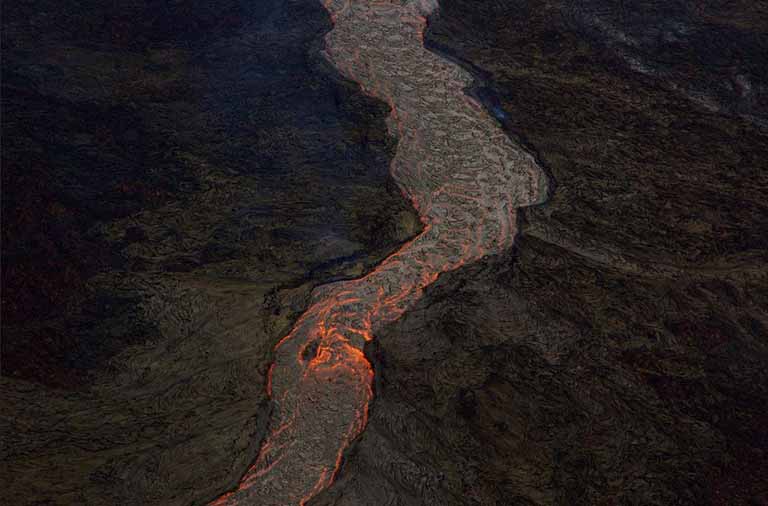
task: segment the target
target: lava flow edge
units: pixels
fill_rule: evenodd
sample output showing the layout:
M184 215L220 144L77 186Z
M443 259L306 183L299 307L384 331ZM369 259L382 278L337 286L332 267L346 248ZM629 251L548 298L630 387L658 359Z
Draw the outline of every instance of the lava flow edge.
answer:
M244 504L303 505L334 482L345 452L366 426L373 392L374 369L362 350L376 329L399 318L442 273L512 247L517 230L516 208L539 203L547 193L546 178L536 160L509 139L485 108L464 92L477 80L468 71L423 47L427 17L438 8L435 0L413 0L400 4L378 1L325 0L324 5L331 18L332 28L326 35L324 57L345 76L359 84L363 92L390 105L390 131L398 136L398 145L389 172L419 214L424 229L361 278L322 285L313 290L311 304L288 334L275 347L275 360L268 372L267 391L274 408L269 432L254 463L239 482L239 487L210 503L215 506Z

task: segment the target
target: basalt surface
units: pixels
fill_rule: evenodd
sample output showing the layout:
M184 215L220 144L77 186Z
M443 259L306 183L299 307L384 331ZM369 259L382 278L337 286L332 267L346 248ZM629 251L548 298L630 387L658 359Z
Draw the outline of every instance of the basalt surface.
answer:
M335 279L356 279L380 265L385 280L401 265L409 274L429 272L396 258L380 262L407 238L432 230L417 221L444 203L474 208L461 192L433 207L415 197L416 215L385 176L391 164L402 187L428 198L441 181L417 177L407 162L419 149L420 115L392 115L423 107L363 63L372 55L386 62L389 44L412 50L423 22L412 12L389 23L413 30L371 48L366 38L381 35L378 21L362 34L343 22L361 13L332 2L337 32L319 1L177 2L172 4L19 2L3 6L3 272L2 499L13 504L204 504L237 485L260 485L282 453L259 452L262 441L280 448L282 405L270 416L266 393L268 364L276 358L272 398L300 399L302 372L352 354L362 367L350 375L353 401L372 399L363 433L357 407L330 416L320 411L319 422L341 420L335 440L307 445L307 413L299 414L291 438L321 457L295 485L329 484L327 456L346 448L333 484L307 503L311 505L768 505L768 348L768 247L766 91L768 5L764 2L442 0L424 33L425 44L518 143L526 145L550 176L547 203L518 212L514 248L502 248L492 212L468 224L488 250L436 250L455 271L386 292L409 294L382 310L377 330L322 303L348 282L310 290ZM359 314L385 301L361 288L367 303L346 301ZM372 2L370 13L405 9L407 2ZM454 110L473 106L461 93ZM361 53L336 52L354 43Z
M2 468L2 504L131 505L200 503L233 486L256 456L269 415L265 380L273 349L304 309L313 285L361 275L422 229L418 217L388 174L395 140L386 133L387 106L367 97L318 54L331 21L320 3L300 1L224 2L147 2L16 2L3 6L2 173Z
M441 274L510 248L516 234L516 208L539 202L546 193L544 175L530 154L512 142L492 116L465 92L473 82L468 71L424 48L423 33L428 16L438 4L426 1L376 2L343 0L325 2L334 26L325 39L324 55L346 76L359 83L364 91L390 105L389 126L400 140L390 169L400 188L410 197L425 226L422 232L362 278L319 287L314 291L309 308L288 336L278 344L269 389L275 407L267 436L256 462L236 489L212 503L218 505L256 504L265 505L303 504L332 483L345 448L366 427L373 372L363 352L364 346L375 338L384 325L398 319Z
M766 172L766 12L766 2L599 2L443 0L426 33L427 46L470 68L482 82L475 91L511 135L531 148L550 175L554 190L546 204L521 211L520 232L513 250L443 275L400 320L384 329L366 352L377 370L368 428L348 453L333 487L319 495L310 505L671 505L768 505L768 311Z

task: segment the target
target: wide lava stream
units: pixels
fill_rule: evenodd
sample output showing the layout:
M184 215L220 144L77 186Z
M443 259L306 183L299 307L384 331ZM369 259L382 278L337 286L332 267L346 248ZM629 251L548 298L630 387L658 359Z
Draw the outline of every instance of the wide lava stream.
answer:
M344 76L358 83L364 92L389 104L391 111L387 125L400 140L390 168L393 178L418 211L423 225L422 232L362 278L325 285L314 289L309 307L290 332L277 344L267 389L274 406L267 436L257 458L236 489L215 500L212 505L302 505L333 482L344 451L364 429L372 396L373 370L362 349L382 326L399 318L442 273L511 247L516 231L516 208L540 202L546 193L543 173L531 156L510 140L493 117L464 91L473 83L473 77L459 66L424 48L423 35L428 16L438 7L436 0L327 0L323 3L331 16L334 28L326 35L324 55Z

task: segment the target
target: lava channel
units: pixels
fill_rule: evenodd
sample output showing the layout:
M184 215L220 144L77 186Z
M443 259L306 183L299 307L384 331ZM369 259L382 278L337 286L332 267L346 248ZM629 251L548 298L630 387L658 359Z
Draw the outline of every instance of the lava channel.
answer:
M358 83L364 92L389 104L391 110L387 126L400 140L389 170L402 191L412 201L424 225L422 232L362 278L320 286L313 291L309 307L288 335L277 344L268 389L274 408L267 435L255 463L249 468L236 489L215 500L211 505L304 505L319 492L332 484L344 451L364 429L372 396L373 370L362 349L382 326L399 318L441 274L512 246L516 231L516 209L542 201L546 190L542 171L531 156L511 141L492 117L463 91L473 83L473 77L459 66L424 48L423 37L428 15L437 8L437 0L325 0L334 27L325 37L324 55L344 76Z

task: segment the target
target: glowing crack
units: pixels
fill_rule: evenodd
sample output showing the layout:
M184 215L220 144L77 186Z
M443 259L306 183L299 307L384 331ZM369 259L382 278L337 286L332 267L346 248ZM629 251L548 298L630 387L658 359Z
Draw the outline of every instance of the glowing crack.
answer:
M400 139L391 167L392 176L420 214L424 230L363 278L320 286L313 291L311 304L290 333L276 345L276 359L269 373L268 392L275 406L268 435L253 466L247 472L236 490L215 500L212 505L302 505L332 483L345 449L365 428L372 394L372 368L361 350L383 325L398 319L442 273L511 247L516 233L515 209L541 201L545 192L541 170L531 156L512 143L492 117L463 91L474 81L468 72L424 48L423 37L427 16L437 8L437 0L325 0L334 25L326 37L324 56L366 93L390 104L389 127Z

